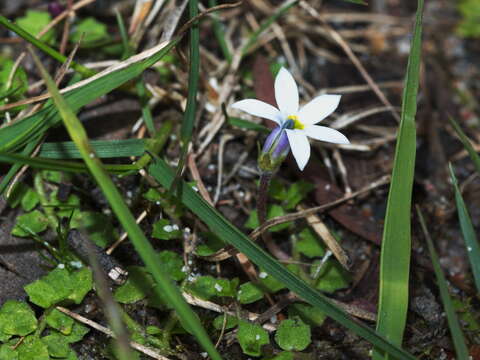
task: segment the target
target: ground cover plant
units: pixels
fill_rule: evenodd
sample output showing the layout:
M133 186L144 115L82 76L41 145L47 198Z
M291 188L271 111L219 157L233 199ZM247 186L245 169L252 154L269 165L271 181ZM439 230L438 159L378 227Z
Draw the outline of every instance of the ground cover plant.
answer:
M187 0L100 0L22 1L0 3L0 359L320 359L480 359L478 296L480 281L480 248L477 240L480 159L478 155L478 25L474 14L479 0L448 2L438 0L397 2L384 0L286 1L267 0L230 2Z

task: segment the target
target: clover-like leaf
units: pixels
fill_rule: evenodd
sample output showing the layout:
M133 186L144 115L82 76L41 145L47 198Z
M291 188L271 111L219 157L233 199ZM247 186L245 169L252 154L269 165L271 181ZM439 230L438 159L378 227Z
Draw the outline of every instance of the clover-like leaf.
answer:
M14 300L7 300L0 309L0 333L6 335L7 338L14 335L25 336L33 332L37 327L37 320L33 311L26 303ZM6 339L3 335L2 339Z
M61 333L65 335L69 335L72 331L74 323L74 319L61 312L54 308L46 317L46 321L48 325L52 328L57 330Z
M294 317L289 319L283 320L280 324L275 334L275 340L280 347L284 350L289 351L301 351L305 349L311 342L311 335L310 326L306 324L298 317Z
M13 236L24 237L28 237L32 235L32 233L37 234L42 232L46 230L48 226L48 220L46 216L41 212L37 210L33 210L35 211L18 216L16 220L16 223L11 232Z
M240 321L238 328L237 337L239 343L241 347L244 354L252 356L259 356L262 354L261 351L263 345L269 344L269 337L267 332L259 325L243 321Z
M25 290L29 296L31 302L42 307L47 308L62 301L67 299L79 304L87 293L92 289L93 281L91 271L86 267L74 272L69 272L65 267L58 267L47 275L25 286Z
M20 345L17 349L18 353L18 359L25 360L50 360L50 358L47 345L43 342L36 336L32 335L29 335L22 341Z
M237 294L237 300L242 304L249 304L259 300L263 298L264 293L263 292L259 286L254 284L251 282L247 282L241 285L240 284L240 288Z

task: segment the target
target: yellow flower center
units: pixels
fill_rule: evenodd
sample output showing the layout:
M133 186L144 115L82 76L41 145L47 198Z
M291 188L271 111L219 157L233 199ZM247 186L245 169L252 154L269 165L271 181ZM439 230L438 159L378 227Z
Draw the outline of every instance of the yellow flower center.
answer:
M293 115L291 115L286 118L294 122L294 129L304 129L304 127L305 127L303 123L301 123L297 116Z

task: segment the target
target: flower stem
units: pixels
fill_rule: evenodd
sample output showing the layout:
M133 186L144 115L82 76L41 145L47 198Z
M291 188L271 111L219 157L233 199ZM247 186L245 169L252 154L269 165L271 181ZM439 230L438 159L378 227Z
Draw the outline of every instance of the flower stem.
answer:
M257 207L257 213L259 221L260 226L266 222L267 218L268 192L269 187L273 174L272 172L263 172L260 176L260 180L258 192ZM280 260L288 260L290 256L280 249L274 242L269 231L263 231L262 234L262 238L266 246L271 253Z

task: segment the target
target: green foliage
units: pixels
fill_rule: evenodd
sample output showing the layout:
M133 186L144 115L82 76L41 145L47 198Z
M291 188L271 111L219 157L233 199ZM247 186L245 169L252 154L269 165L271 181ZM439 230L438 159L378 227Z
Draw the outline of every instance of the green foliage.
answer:
M22 182L17 182L14 187L7 200L9 205L13 208L17 207L20 204L23 210L27 212L33 210L39 201L39 197L37 193L30 187Z
M65 335L65 338L68 343L73 343L78 342L83 339L83 338L90 330L89 328L85 326L78 322L74 322L71 332L67 335Z
M67 357L71 350L68 343L63 335L56 333L54 333L41 338L42 342L47 345L48 351L50 356L57 358L63 358Z
M13 102L21 99L23 94L27 91L28 87L28 82L26 73L20 65L16 70L12 78L11 85L7 87L10 76L14 66L14 62L11 59L0 56L0 105L4 105L6 102L6 98L8 98L8 102Z
M179 281L183 280L186 276L186 272L183 269L183 262L182 257L178 254L172 251L163 251L158 254L160 264L161 264L174 280Z
M195 278L192 282L190 282L186 285L185 289L190 292L194 295L203 299L208 300L214 297L235 297L236 295L239 279L235 278L231 280L222 278L215 278L211 276L200 276Z
M312 264L311 271L312 276L318 272L318 266L321 266L320 273L319 271L318 278L316 288L320 290L325 292L332 293L340 289L347 287L349 283L349 275L341 266L337 261L333 259L329 259L327 262L321 265L321 260L317 260Z
M219 250L225 246L226 244L222 239L215 234L211 232L206 232L201 234L201 238L205 241L199 244L196 249L196 254L200 256L206 256L211 255Z
M104 248L114 240L118 238L118 234L113 225L110 217L100 212L86 211L76 211L75 215L70 223L70 229L85 229L88 234L89 239L98 246Z
M441 297L448 323L456 353L458 359L465 359L469 358L469 351L456 313L455 308L449 293L447 281L443 273L438 256L435 249L434 245L427 228L422 214L418 206L417 209L422 229L426 238L429 251L438 285ZM453 177L453 171L451 167L450 168ZM451 179L455 182L457 179Z
M418 0L418 5L414 30L411 45L411 51L408 59L402 103L401 120L398 133L391 182L388 197L381 251L380 264L380 283L378 313L376 328L377 332L399 347L402 343L407 317L408 308L411 246L411 202L415 167L416 147L416 128L415 119L417 108L417 95L419 86L422 43L422 25L424 0ZM385 359L384 350L374 347L372 358L376 360Z
M167 219L159 219L153 226L152 237L163 240L168 240L177 239L181 237L182 233L179 229L178 225L172 223Z
M145 267L137 266L132 266L127 268L129 275L125 283L117 288L114 292L114 299L120 303L127 304L131 304L139 301L148 297L149 305L157 308L164 309L167 305L166 300L153 292L155 285L155 283L152 276ZM181 256L171 251L163 251L157 254L159 263L165 271L169 273L174 280L180 281L184 279L186 275L183 270L183 264Z
M87 268L83 268L77 271L71 272L64 267L59 266L55 269L45 276L25 286L25 290L29 296L31 302L42 307L47 308L65 300L73 301L74 303L79 304L87 293L92 289L92 272Z
M19 360L18 353L15 349L14 351L11 345L7 344L2 344L4 345L0 345L0 359L5 360Z
M45 11L28 10L25 16L17 19L16 22L18 26L19 26L34 36L37 36L43 28L47 26L51 21L51 17L49 13ZM55 37L55 29L50 29L41 39L46 43L53 44Z
M282 206L276 204L272 204L274 205L269 206L267 214L267 220L278 216L282 216L286 214ZM257 210L250 211L250 215L245 224L245 228L253 229L257 228L259 225ZM276 225L268 229L268 231L275 232L283 230L289 227L293 222L287 222L280 224Z
M480 291L480 247L472 221L469 212L465 203L455 175L454 170L450 163L449 167L452 184L454 188L456 206L457 208L458 216L468 255L477 291Z
M0 309L0 340L4 341L11 337L16 335L21 336L25 336L33 332L37 327L37 320L33 311L26 303L14 300L7 300Z
M46 317L46 321L47 325L65 335L71 334L73 329L74 323L75 322L72 318L61 312L56 309L51 310Z
M231 329L237 326L239 321L238 322L238 318L228 315L226 315L226 321L225 328L226 330ZM225 315L220 315L215 318L213 322L213 326L216 330L220 330L223 328L225 319Z
M43 342L36 336L30 335L23 339L20 345L17 349L18 354L18 358L22 360L49 360L50 358L47 345Z
M244 321L240 321L238 327L237 338L240 345L244 354L252 356L259 356L262 354L261 351L262 346L269 344L269 337L267 332L260 325L254 324Z
M151 276L144 267L136 266L132 266L127 268L129 275L125 283L116 289L114 293L114 299L120 303L129 304L134 303L143 299L149 294L154 284L153 280Z
M241 128L247 130L252 130L263 133L267 134L271 131L268 128L260 124L255 123L251 121L242 119L240 118L233 117L229 117L228 119L228 123L233 126Z
M43 213L38 210L34 210L34 211L21 215L17 217L15 225L11 232L12 235L20 237L28 237L34 234L38 234L46 230L48 226L48 219Z
M310 258L319 257L324 256L325 252L325 245L321 244L315 234L308 228L304 228L299 234L299 239L295 244L295 250L304 255Z
M288 307L288 313L289 317L296 316L301 317L302 321L311 326L321 326L326 318L326 315L318 309L308 304L300 303L295 303Z
M278 327L275 336L275 340L280 347L284 350L288 351L292 350L297 351L301 351L305 349L311 342L311 335L310 326L306 324L298 317L293 317L282 321Z
M457 32L460 36L467 37L473 37L477 38L480 37L480 0L460 0L457 4L458 11L461 13L462 18L457 28Z
M70 41L76 43L82 39L82 45L88 46L99 42L103 40L108 40L109 36L106 25L98 21L92 17L88 17L88 18L81 20L74 28L70 36Z
M251 282L246 282L240 286L240 288L237 294L237 300L242 304L249 304L257 301L261 299L262 299L264 294L262 290L259 286L254 284Z
M297 181L287 186L273 178L269 190L269 195L275 199L281 201L284 208L288 210L294 209L299 202L306 198L307 194L315 188L313 184L309 182L302 180Z
M270 293L274 293L286 288L285 284L278 280L274 277L269 274L265 271L261 269L259 273L259 281L263 288L269 292Z

